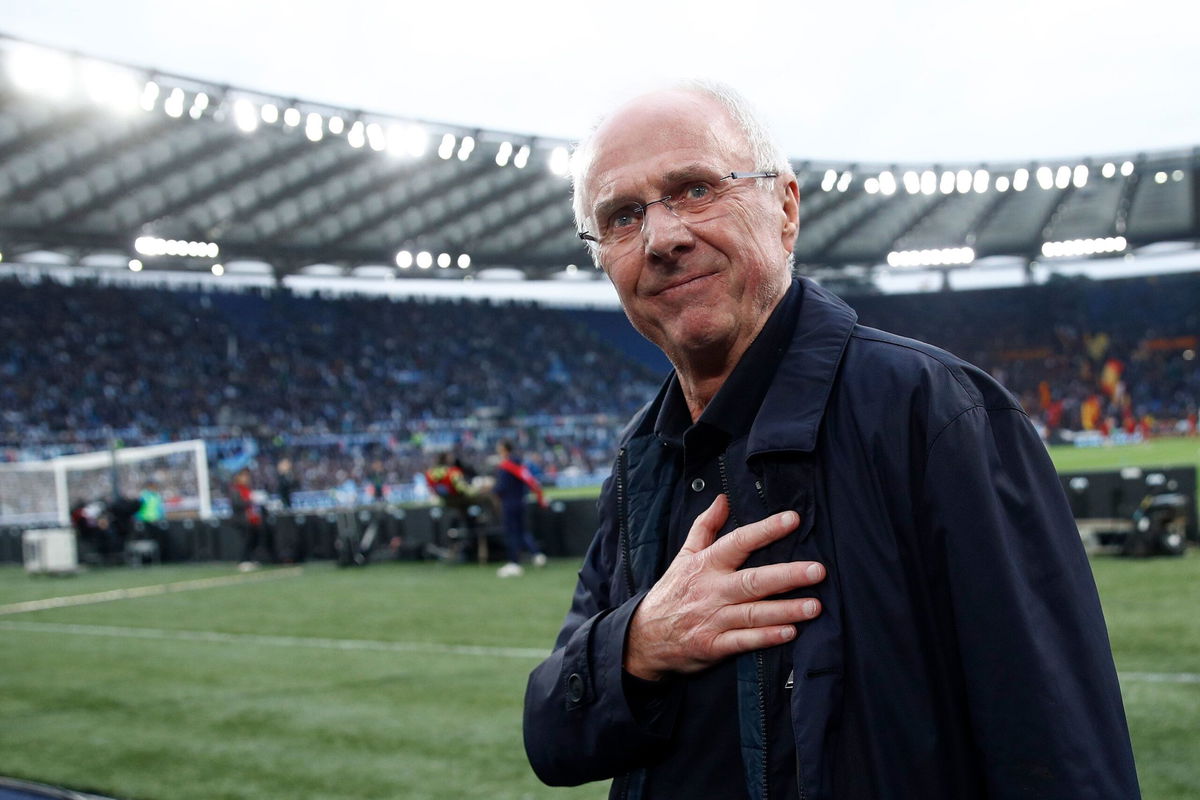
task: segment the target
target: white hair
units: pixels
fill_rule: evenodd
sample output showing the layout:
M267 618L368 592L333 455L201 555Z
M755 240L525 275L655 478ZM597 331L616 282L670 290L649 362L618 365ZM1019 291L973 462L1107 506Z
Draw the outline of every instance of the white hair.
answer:
M688 80L667 88L694 93L714 100L724 109L746 140L754 163L754 171L774 172L786 177L794 177L794 171L789 160L767 127L745 98L733 88L715 81L701 80ZM595 158L594 140L596 132L606 119L601 117L573 151L571 159L572 204L577 230L595 230L595 225L585 204L584 185ZM587 242L594 262L599 267L598 250L592 242ZM756 183L761 187L768 187L774 184L774 179L759 179Z

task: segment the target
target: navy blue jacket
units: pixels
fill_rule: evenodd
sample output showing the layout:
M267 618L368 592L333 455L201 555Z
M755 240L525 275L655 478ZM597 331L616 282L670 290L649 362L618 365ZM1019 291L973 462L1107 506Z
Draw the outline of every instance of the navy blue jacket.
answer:
M814 800L952 800L1010 798L1131 800L1140 797L1120 693L1096 589L1073 519L1046 450L1014 398L985 373L937 348L858 325L850 307L806 279L797 329L748 434L726 450L732 514L743 523L789 508L802 516L799 531L750 557L749 565L788 560L824 562L829 577L806 593L821 597L824 611L788 644L738 657L738 720L748 797L759 800L782 794ZM666 528L676 468L652 430L663 393L632 421L599 502L600 526L580 571L573 602L552 654L530 674L525 703L525 745L531 763L542 781L562 786L615 777L612 796L638 798L642 771L672 745L672 703L691 701L670 696L651 718L630 708L621 680L625 632L634 609L670 561ZM677 797L706 797L703 786L679 786Z

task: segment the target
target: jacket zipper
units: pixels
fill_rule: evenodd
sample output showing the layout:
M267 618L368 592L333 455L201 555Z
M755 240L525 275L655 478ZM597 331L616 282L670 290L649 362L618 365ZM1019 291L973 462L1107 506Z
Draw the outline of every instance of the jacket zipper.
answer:
M766 668L764 653L760 650L755 652L759 719L762 744L761 787L761 800L769 800L769 787L768 774L769 762L765 677ZM718 458L718 465L723 492L728 500L730 520L735 527L740 527L740 522L734 509L733 497L727 469L726 454L722 453ZM761 485L756 481L756 486L761 494Z
M619 530L620 557L623 564L623 570L628 596L632 597L635 593L634 578L630 555L630 547L627 514L627 501L625 487L627 464L627 452L625 448L620 448L618 455L618 467L616 473L616 484Z
M795 742L795 760L797 789L800 800L807 800L807 794L804 787L803 776L800 765L799 742ZM762 479L755 479L755 487L764 508L769 510ZM790 671L783 688L789 692L794 689L795 681L795 671L793 667ZM791 700L790 696L786 699L790 705Z

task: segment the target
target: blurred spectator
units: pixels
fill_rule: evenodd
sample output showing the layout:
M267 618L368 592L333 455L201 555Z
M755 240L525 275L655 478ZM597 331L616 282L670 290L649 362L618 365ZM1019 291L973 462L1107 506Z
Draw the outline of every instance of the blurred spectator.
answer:
M238 471L230 488L229 496L233 520L242 536L243 548L239 569L249 571L257 568L260 564L256 557L261 546L265 547L271 563L280 561L275 550L273 538L264 524L263 514L261 504L262 498L252 489L251 472L247 467Z
M531 492L535 494L539 505L545 506L546 502L540 485L529 470L514 454L513 445L505 439L497 444L497 452L501 459L497 469L493 491L499 499L504 530L507 561L498 571L499 577L510 577L521 576L523 569L520 564L522 551L530 553L534 565L540 567L545 565L546 557L537 543L527 529L525 523L525 504L527 495Z

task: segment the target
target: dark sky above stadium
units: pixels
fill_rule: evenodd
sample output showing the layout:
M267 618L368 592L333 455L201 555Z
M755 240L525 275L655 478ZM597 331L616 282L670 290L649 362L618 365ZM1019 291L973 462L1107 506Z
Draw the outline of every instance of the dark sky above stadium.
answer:
M1200 108L1193 85L1200 70L1194 10L1188 3L1164 0L1138 2L1027 0L993 3L911 0L828 3L762 0L566 4L549 0L412 2L216 0L0 0L0 33L136 65L332 105L516 132L575 139L584 134L597 114L634 89L686 77L714 77L737 87L764 111L792 157L880 162L985 161L1115 154L1200 144Z

